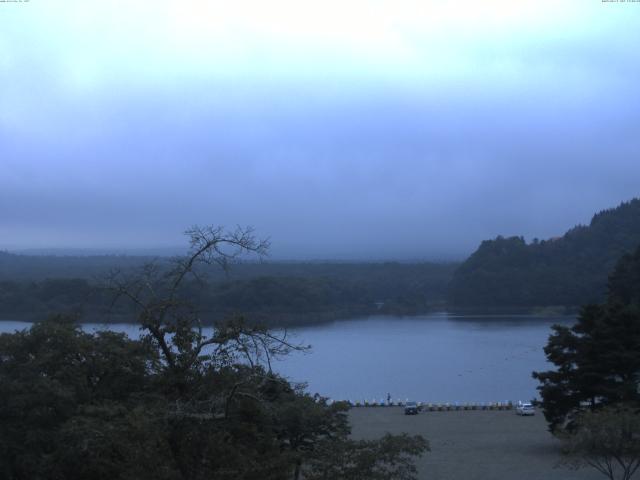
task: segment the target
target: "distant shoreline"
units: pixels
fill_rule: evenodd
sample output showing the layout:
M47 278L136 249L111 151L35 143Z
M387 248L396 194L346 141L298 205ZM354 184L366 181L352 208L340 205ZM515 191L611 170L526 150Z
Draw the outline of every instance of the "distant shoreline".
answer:
M257 324L263 324L273 328L300 327L319 325L337 322L362 320L374 317L391 317L412 318L426 316L446 316L451 319L470 319L487 320L567 317L575 317L579 309L562 308L554 309L536 307L525 309L495 309L491 311L484 309L433 309L426 311L405 313L374 311L349 312L345 311L325 312L315 312L304 314L278 313L261 314L257 313L239 314L203 314L203 325L210 326L226 318L230 318L234 316L243 316L249 322ZM108 325L113 324L137 324L136 317L122 314L90 314L84 315L71 312L60 312L78 316L79 323L92 323ZM0 317L0 322L15 322L36 323L47 319L40 314L14 314Z

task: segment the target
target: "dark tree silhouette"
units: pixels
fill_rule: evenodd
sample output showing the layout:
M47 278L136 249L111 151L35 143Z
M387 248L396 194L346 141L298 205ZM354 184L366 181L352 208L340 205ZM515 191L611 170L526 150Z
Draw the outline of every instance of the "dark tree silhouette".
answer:
M212 263L226 268L243 253L265 254L268 243L256 240L250 228L227 232L220 228L195 228L188 231L192 249L187 256L175 259L170 270L151 263L134 273L113 272L106 286L117 301L127 301L136 313L142 334L138 341L111 332L85 333L72 318L56 317L18 333L0 336L0 477L17 480L91 479L242 480L264 480L297 479L318 464L337 472L331 479L378 478L381 471L401 472L403 479L415 479L414 458L424 452L427 445L422 437L388 436L378 441L356 442L348 438L347 405L308 394L302 385L292 385L271 370L271 359L306 347L291 343L285 331L276 333L235 316L204 330L201 314L183 286L190 280L206 286L202 267ZM357 464L335 455L337 446L346 449ZM372 457L368 452L384 452Z
M624 403L630 405L638 404L640 397L637 389L640 370L640 310L637 300L640 290L640 247L634 254L623 256L611 276L608 300L604 305L590 305L583 308L576 324L570 328L555 325L545 350L548 360L558 368L550 371L532 373L540 382L539 390L541 394L544 413L552 431L557 432L574 427L577 416L585 409L596 410L607 405Z

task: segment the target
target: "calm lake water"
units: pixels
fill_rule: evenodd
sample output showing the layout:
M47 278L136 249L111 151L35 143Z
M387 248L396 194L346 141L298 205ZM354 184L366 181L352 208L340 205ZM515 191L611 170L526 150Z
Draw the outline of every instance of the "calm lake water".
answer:
M537 396L536 383L531 377L531 371L549 369L543 351L553 323L570 325L574 318L524 317L458 317L442 314L414 317L383 316L337 322L289 330L297 342L312 345L311 353L296 353L274 364L274 369L294 381L307 381L310 390L335 399L348 399L354 401L386 399L388 393L395 399L431 402L477 402L529 400ZM30 327L27 322L0 322L0 332L8 332ZM123 331L133 337L138 335L137 325L109 325L112 330ZM90 331L105 327L97 324L84 324L85 328Z

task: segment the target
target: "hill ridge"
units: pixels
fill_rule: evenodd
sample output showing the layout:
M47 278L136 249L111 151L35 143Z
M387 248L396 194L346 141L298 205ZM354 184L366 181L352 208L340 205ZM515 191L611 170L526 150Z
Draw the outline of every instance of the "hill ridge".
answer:
M449 303L454 306L475 307L522 307L573 306L602 301L606 293L607 278L622 255L633 252L640 244L640 198L633 198L612 208L604 209L594 214L588 225L576 225L559 237L527 243L522 236L502 237L482 241L478 248L455 272L449 287Z

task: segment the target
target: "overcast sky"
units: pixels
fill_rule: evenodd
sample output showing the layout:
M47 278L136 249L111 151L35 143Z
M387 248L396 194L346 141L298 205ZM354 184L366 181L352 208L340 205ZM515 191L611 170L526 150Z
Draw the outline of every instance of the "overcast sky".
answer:
M449 258L469 255L481 240L503 234L544 238L559 235L576 224L588 222L594 212L640 195L640 2L611 3L598 0L429 1L425 0L114 1L32 0L27 3L0 3L0 248L134 248L182 245L181 231L194 224L253 225L261 235L271 237L274 258Z

